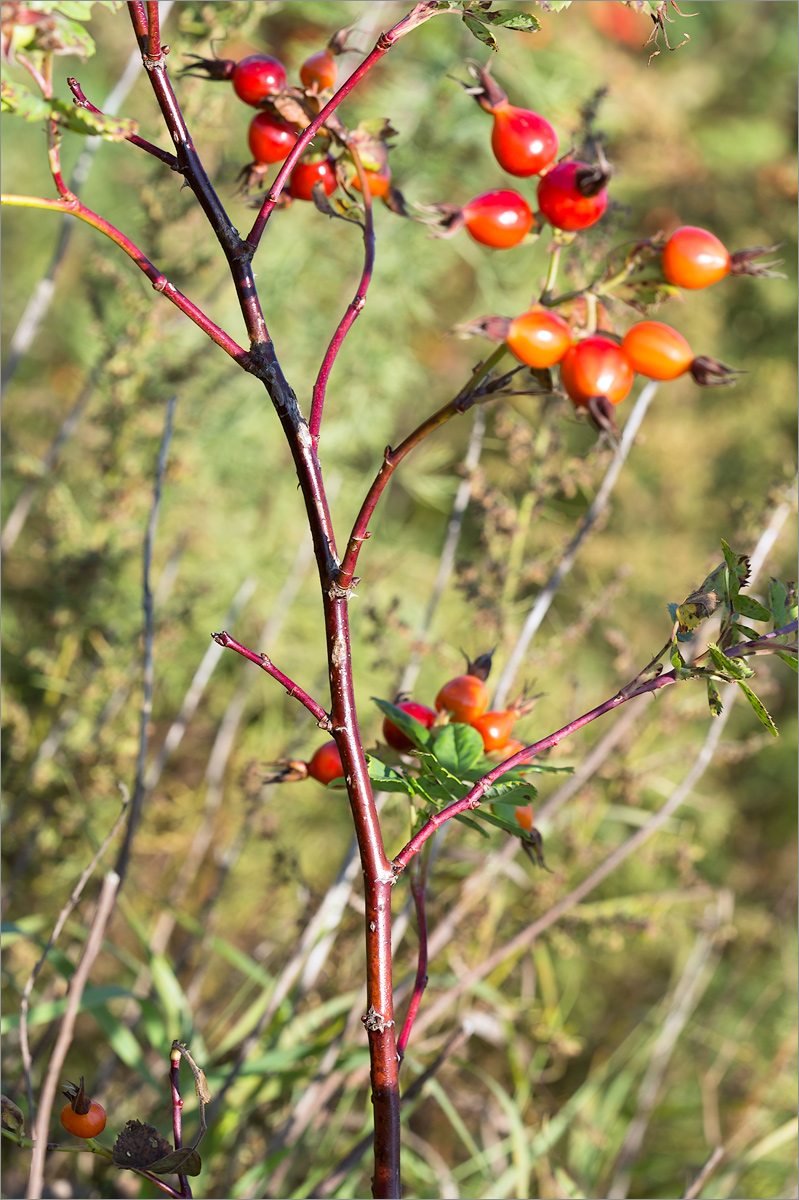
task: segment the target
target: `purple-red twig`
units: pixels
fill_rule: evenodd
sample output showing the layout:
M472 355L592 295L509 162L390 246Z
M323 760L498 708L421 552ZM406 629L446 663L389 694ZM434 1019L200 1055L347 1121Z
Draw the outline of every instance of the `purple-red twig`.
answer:
M434 833L447 821L463 812L479 807L485 792L495 781L508 771L523 764L544 751L552 748L574 732L637 696L655 692L678 681L680 677L675 669L634 688L625 688L609 699L546 737L516 753L483 776L465 796L432 816L392 861L392 868L398 876ZM725 650L725 654L731 658L760 653L777 651L790 648L774 640L778 637L796 631L799 626L799 622L794 622L750 642L744 642Z
M455 416L467 411L472 405L477 387L506 352L506 347L503 343L475 371L472 378L456 397L424 421L394 449L387 447L384 454L384 460L363 502L352 529L337 581L340 588L347 589L352 584L357 561L362 544L369 537L368 526L375 508L393 472L406 455L433 432Z
M330 717L318 703L273 664L266 654L250 650L225 631L210 635L222 648L230 648L257 665L284 687L290 696L299 700L312 714L316 719L319 727L329 731L332 727Z
M164 150L136 134L127 134L124 139L155 157L175 171L179 171L179 165L176 156ZM85 96L79 83L74 77L68 77L67 82L75 98L76 106L100 116L104 116L103 112L92 104Z
M181 1053L173 1048L170 1054L170 1080L172 1100L173 1132L174 1150L182 1149L182 1111L184 1103L181 1096L179 1080ZM181 1189L181 1196L190 1200L192 1194L188 1178L185 1174L177 1173Z
M94 227L111 239L126 253L151 281L154 289L161 293L196 324L233 359L246 370L252 370L255 366L250 355L208 317L170 282L130 239L109 222L88 208L71 192L64 197L56 199L34 196L2 194L2 203L12 206L29 207L68 213Z
M327 383L335 360L347 334L365 305L366 295L372 276L375 258L375 243L372 198L363 164L355 147L351 145L350 150L357 172L363 195L365 216L363 228L364 234L364 264L356 295L341 320L324 357L314 386L309 424L313 449L317 453Z
M399 39L435 15L439 11L437 0L422 0L396 25L390 30L381 34L374 48L335 93L331 99L302 132L280 170L261 207L246 241L253 252L257 249L269 218L292 170L318 130L359 82Z
M428 934L425 901L429 857L426 853L420 860L418 870L411 873L410 886L416 910L419 940L419 948L416 977L407 1013L397 1045L397 1055L401 1064L428 980L427 974L428 958Z

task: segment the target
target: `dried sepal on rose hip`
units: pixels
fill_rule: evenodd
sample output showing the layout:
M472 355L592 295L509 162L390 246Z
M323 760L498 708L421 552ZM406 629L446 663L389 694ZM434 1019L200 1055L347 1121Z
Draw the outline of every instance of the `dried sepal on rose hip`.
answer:
M475 241L494 249L505 249L514 247L525 241L535 226L534 216L526 199L517 192L509 189L496 189L473 198L465 205L444 204L420 207L422 212L431 213L430 217L420 218L433 228L435 236L442 237L452 236L464 228Z
M779 244L766 247L751 247L731 254L715 234L700 227L685 225L677 228L664 241L661 256L661 268L665 281L688 290L697 290L711 285L728 275L747 275L759 277L781 277L780 273L770 270L780 262L758 263L754 260L779 249Z
M251 106L258 108L267 97L283 90L286 86L286 71L282 63L271 55L255 54L238 61L214 58L208 59L195 55L187 56L196 60L181 71L181 76L194 76L214 80L230 80L238 97Z
M603 216L608 204L607 184L613 172L600 149L597 163L587 163L567 155L541 177L537 190L537 199L540 213L554 228L568 232L576 232L593 226Z
M541 173L554 161L558 150L558 140L555 131L546 119L532 110L517 107L509 103L507 94L493 78L488 70L473 60L467 60L467 68L475 81L474 85L463 85L465 89L494 119L491 142L493 153L500 166L509 173L521 177L527 177Z
M62 1126L70 1133L77 1137L87 1139L97 1137L106 1127L106 1113L104 1108L97 1102L90 1099L86 1093L84 1083L84 1077L81 1076L78 1084L67 1081L63 1088L63 1094L69 1102L62 1109L60 1116Z
M723 385L733 383L739 371L706 356L695 357L686 339L676 330L664 323L656 321L643 321L632 326L623 337L621 347L634 371L648 378L664 381L672 380L687 372L702 386Z
M456 327L455 332L462 336L482 336L495 343L506 342L509 349L516 359L534 370L544 370L558 363L572 343L571 329L566 320L553 310L542 304L535 304L525 313L511 319L493 315L486 316Z

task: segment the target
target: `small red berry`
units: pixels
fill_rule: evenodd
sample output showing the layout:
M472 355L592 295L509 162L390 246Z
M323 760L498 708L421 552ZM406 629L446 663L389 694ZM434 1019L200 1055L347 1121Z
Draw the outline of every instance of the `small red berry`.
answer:
M438 711L448 710L453 721L457 723L471 724L487 710L489 696L483 680L468 674L455 677L442 686L435 700L435 706Z
M383 723L383 736L387 744L398 751L407 751L415 749L414 742L386 716ZM437 712L422 704L414 701L402 701L397 704L398 708L421 723L427 729L431 728L437 717Z
M604 397L613 405L619 404L627 395L631 389L634 377L633 369L619 346L608 338L593 335L573 345L566 353L560 363L561 379L565 390L574 403L581 406L587 406L593 397Z
M322 159L308 161L300 160L293 169L289 178L288 192L292 198L309 201L313 200L312 189L317 182L321 182L326 195L330 195L337 187L337 183L334 160L329 156Z
M265 98L272 93L280 91L286 86L286 72L282 62L268 55L251 55L235 64L231 77L235 92L244 102L257 108Z
M69 1102L63 1107L60 1116L62 1126L70 1133L79 1138L94 1138L102 1132L106 1124L106 1112L98 1102L90 1100L85 1091L83 1075L78 1084L66 1083L63 1093Z
M689 370L694 359L693 352L684 337L676 330L664 323L656 321L643 321L632 326L625 335L621 348L635 372L649 378L666 381L676 378Z
M329 49L326 49L308 57L300 68L300 79L305 87L310 88L315 84L319 90L331 89L335 86L337 78L337 64Z
M541 213L553 227L568 231L582 230L596 223L604 213L608 203L608 194L605 186L608 176L602 169L587 163L573 160L563 160L550 169L539 181L537 192L538 203Z
M387 163L378 170L365 169L365 175L370 195L375 198L381 198L387 195L391 185L391 169ZM352 181L352 186L359 191L363 190L357 172Z
M548 368L560 361L571 345L571 331L569 325L561 316L542 305L536 305L527 312L513 319L510 323L506 340L508 347L517 359L531 367L538 369Z
M475 241L494 248L508 248L518 245L532 228L533 214L526 200L514 190L500 189L477 196L462 208L462 214L467 230Z
M506 101L493 108L494 122L491 143L496 160L503 169L514 176L527 177L540 173L554 161L558 150L558 140L554 129L545 119L535 112L513 106Z
M661 259L663 274L667 282L691 290L703 288L717 282L731 271L731 256L717 237L709 231L693 226L681 226L672 233L664 246Z
M325 785L329 785L333 780L343 777L344 772L338 748L335 741L331 740L319 747L307 764L308 773L312 778Z
M267 164L282 161L286 158L295 144L297 136L297 129L287 122L262 110L254 116L249 128L248 139L250 151L256 163Z
M472 727L478 730L481 735L486 753L504 749L508 746L512 729L519 715L515 709L504 711L489 711L485 712L471 722Z

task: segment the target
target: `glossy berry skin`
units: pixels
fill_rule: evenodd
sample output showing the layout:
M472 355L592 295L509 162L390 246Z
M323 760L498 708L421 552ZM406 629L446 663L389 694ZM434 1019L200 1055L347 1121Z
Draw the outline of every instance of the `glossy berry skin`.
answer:
M291 198L309 201L313 201L312 188L318 181L323 184L325 194L329 196L337 187L334 162L332 158L328 157L317 161L299 161L291 172L288 190Z
M239 98L251 106L258 107L265 98L272 93L282 90L286 85L286 72L282 62L268 55L252 55L237 63L232 73L231 78L234 89Z
M496 106L493 110L494 121L491 142L493 153L500 166L510 174L521 177L527 177L538 174L552 163L557 155L558 141L555 131L545 119L535 112L513 106L506 102Z
M631 327L622 341L622 350L635 372L648 378L665 381L677 378L689 369L694 359L693 352L684 337L676 330L664 323L656 321L642 321Z
M300 80L305 87L310 88L316 85L318 90L332 89L336 85L337 75L337 66L334 56L326 49L308 57L300 68Z
M370 195L374 198L382 198L387 195L391 185L391 169L387 163L385 166L376 171L365 169L365 175ZM351 184L356 190L361 191L360 179L356 172Z
M661 261L664 278L671 284L690 290L700 289L713 284L727 275L731 268L731 257L719 239L709 231L693 226L681 226L671 234L664 247Z
M74 1110L71 1103L67 1103L62 1109L60 1117L62 1126L70 1133L79 1138L94 1138L102 1132L106 1124L106 1113L103 1107L95 1101L91 1101L87 1113L79 1113Z
M512 709L504 711L487 711L472 721L472 727L478 730L482 737L485 753L504 749L508 746L513 727L518 717L518 713Z
M514 812L517 823L528 833L532 831L534 817L533 804L523 806L519 806L515 808Z
M297 129L287 122L273 116L265 110L255 115L250 125L248 139L250 151L256 163L267 164L283 161L288 155L295 144L297 136Z
M407 751L415 749L414 743L386 716L383 723L383 737L387 744L398 751ZM418 721L427 729L431 728L437 717L437 712L424 705L414 701L402 701L396 705L401 710Z
M532 228L533 214L526 200L514 190L498 189L478 196L463 207L462 214L467 231L474 240L481 244L494 248L508 248L518 245Z
M598 221L606 210L608 202L607 189L603 187L594 195L583 195L576 184L579 173L591 169L589 164L578 161L562 161L554 166L539 181L537 192L538 205L541 213L552 226L567 231L577 231L590 227Z
M633 369L619 346L607 338L593 335L577 343L567 351L560 363L561 378L565 391L577 406L587 406L592 397L604 396L613 406L624 400L631 388L634 377Z
M440 690L435 701L435 707L439 712L446 710L455 723L471 724L487 710L489 697L485 684L473 675L461 675L450 680Z
M570 326L561 316L542 305L536 305L526 313L511 320L506 340L508 347L515 357L527 365L537 369L548 368L561 360L572 343Z
M337 778L343 777L344 771L336 742L332 740L319 747L310 760L307 765L309 776L326 786Z

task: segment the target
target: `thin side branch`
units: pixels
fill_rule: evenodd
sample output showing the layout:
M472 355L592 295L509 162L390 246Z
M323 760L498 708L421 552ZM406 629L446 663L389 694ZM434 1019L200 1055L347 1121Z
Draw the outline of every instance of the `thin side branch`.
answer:
M161 293L205 332L209 337L246 370L255 372L255 365L249 354L211 320L170 282L129 238L109 222L82 204L77 197L71 194L68 198L56 199L34 196L3 194L0 198L0 203L16 207L29 207L70 214L92 226L108 237L124 251L151 281L154 289Z
M181 170L176 156L164 150L136 134L128 134L125 140L138 147L155 157L175 171ZM101 116L105 115L102 110L97 108L86 98L78 81L73 77L68 77L67 83L75 98L76 106Z
M612 697L553 733L513 755L486 774L464 797L432 816L393 860L392 867L398 876L437 829L453 817L478 807L487 789L508 770L522 765L544 751L552 748L578 730L637 696L653 693L680 680L677 670L672 670L634 688L624 688ZM743 657L753 654L787 650L791 647L775 641L778 637L796 631L799 622L795 621L752 642L744 642L725 651L728 657Z
M318 703L273 664L265 653L259 653L251 650L230 636L226 631L211 634L214 641L223 648L230 648L257 665L283 686L291 697L297 699L315 717L320 728L330 731L332 727L330 717Z
M369 538L368 525L374 511L394 471L405 456L433 432L454 417L467 411L474 403L477 397L485 394L485 390L478 387L507 351L504 344L496 349L488 359L476 368L470 381L457 396L424 421L394 449L387 447L384 456L384 460L365 498L354 523L337 581L339 588L346 590L353 584L355 570L362 545Z
M309 424L314 452L318 451L318 444L327 384L333 365L346 336L364 307L373 272L375 259L375 241L372 198L363 164L355 146L350 146L349 150L353 158L363 195L364 207L364 264L356 295L348 307L331 341L322 363L314 386Z

